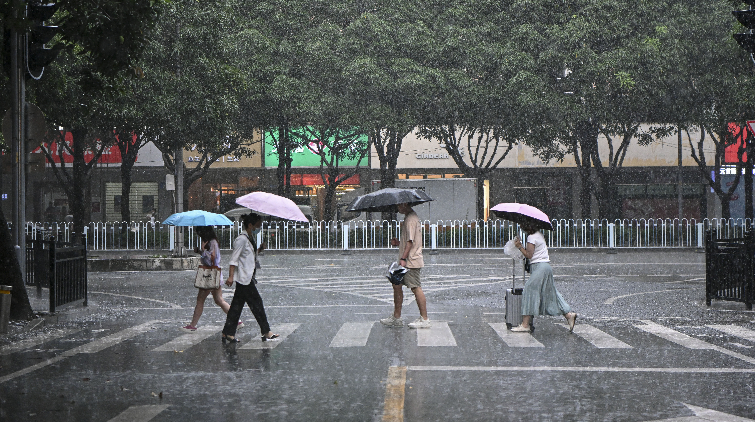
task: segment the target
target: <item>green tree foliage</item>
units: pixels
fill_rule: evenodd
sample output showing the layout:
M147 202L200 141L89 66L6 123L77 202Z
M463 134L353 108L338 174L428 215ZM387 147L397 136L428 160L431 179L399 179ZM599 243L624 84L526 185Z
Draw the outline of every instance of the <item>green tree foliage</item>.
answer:
M146 81L142 88L150 92L149 103L143 105L149 111L145 122L159 133L154 143L162 151L167 169L173 173L177 164L175 158L176 151L189 146L197 151L199 158L194 166L185 170L184 177L184 202L188 200L188 189L193 182L203 176L214 162L225 155L251 155L250 147L253 136L253 122L247 114L247 80L238 65L233 36L239 23L235 21L234 3L226 0L172 3L164 12L154 32L150 34L152 42L145 54L143 69Z

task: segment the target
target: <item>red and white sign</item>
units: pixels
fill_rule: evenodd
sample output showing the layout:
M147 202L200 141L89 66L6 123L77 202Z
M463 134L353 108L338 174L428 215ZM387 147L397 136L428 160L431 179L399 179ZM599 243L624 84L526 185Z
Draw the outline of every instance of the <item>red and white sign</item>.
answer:
M751 133L755 136L755 120L749 120L751 121L747 121L747 125L749 128Z

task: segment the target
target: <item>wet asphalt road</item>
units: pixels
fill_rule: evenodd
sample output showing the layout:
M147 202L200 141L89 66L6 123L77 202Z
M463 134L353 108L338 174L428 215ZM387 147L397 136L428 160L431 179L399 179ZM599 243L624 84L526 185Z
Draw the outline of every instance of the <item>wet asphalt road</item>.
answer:
M551 251L557 288L580 316L574 334L569 334L560 317L537 317L535 334L513 334L504 329L504 292L512 283L512 262L500 252L427 254L422 276L432 329L386 328L377 321L392 312L392 289L383 275L395 253L265 253L258 276L271 327L284 338L274 343L261 343L258 328L247 308L241 316L247 326L239 331L240 345L222 346L219 332L224 320L223 312L208 299L198 333L186 334L178 329L190 321L196 294L189 271L90 273L89 307L66 307L53 322L33 331L14 330L0 339L0 421L243 421L252 420L301 421L560 421L755 420L755 314L741 304L721 302L705 307L704 254L693 251L620 253ZM404 321L413 321L419 314L410 292L405 292ZM522 267L518 267L516 285L522 286ZM230 303L232 288L224 293Z

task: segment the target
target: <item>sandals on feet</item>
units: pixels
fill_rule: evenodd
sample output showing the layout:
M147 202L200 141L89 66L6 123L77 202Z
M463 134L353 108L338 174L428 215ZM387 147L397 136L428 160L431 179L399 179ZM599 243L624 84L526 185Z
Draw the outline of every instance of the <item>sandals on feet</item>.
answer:
M569 326L569 332L572 333L574 329L575 323L576 325L576 320L578 315L575 312L574 315L572 319L567 319Z

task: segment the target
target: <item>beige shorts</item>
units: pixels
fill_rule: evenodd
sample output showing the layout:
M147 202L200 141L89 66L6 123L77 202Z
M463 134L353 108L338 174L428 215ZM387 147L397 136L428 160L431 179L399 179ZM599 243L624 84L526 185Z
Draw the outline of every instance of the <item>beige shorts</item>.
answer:
M410 268L408 272L404 276L403 280L403 284L409 288L421 287L420 278L420 272L421 268Z

